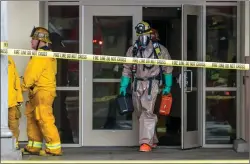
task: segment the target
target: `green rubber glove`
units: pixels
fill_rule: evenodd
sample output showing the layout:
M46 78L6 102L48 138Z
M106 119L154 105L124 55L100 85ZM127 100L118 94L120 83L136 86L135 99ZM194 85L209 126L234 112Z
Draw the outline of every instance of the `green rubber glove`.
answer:
M122 76L120 84L120 91L119 91L121 96L122 93L125 97L126 94L126 91L130 81L130 78L128 77Z
M170 93L172 85L172 74L164 74L165 87L164 88L162 92L163 95L166 95Z

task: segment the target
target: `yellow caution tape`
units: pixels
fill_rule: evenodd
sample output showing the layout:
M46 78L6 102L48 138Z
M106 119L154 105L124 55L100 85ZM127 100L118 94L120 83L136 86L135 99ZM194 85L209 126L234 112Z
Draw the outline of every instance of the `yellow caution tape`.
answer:
M104 102L109 101L116 98L118 95L113 95L109 96L105 96L100 98L95 98L94 97L93 102L97 103L96 102L100 103L98 102Z
M162 133L163 133L167 132L167 128L165 127L158 127L157 130L157 132Z
M1 49L7 49L8 47L8 42L1 42ZM1 50L1 52L2 52L2 51Z
M237 97L235 96L206 96L207 99L212 99L221 100L234 99Z
M129 57L111 56L103 55L83 54L71 53L57 52L37 51L33 50L17 49L12 49L8 48L8 43L6 42L1 42L1 54L3 55L18 56L29 56L50 57L62 59L80 60L89 61L103 62L112 63L119 63L142 64L161 65L170 66L191 67L203 68L222 69L246 70L249 70L249 64L237 63L228 63L210 62L194 61L172 60L157 59L137 58Z
M109 96L105 96L100 98L94 98L93 101L94 103L107 102L111 100L116 98L118 95L113 95ZM208 99L223 100L234 99L237 97L235 96L206 96L207 100Z

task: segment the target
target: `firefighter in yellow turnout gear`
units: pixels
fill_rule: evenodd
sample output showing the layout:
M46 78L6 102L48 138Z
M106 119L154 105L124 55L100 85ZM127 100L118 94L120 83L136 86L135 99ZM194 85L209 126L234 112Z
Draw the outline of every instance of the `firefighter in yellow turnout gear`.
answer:
M16 140L16 148L19 149L19 147L18 140L20 131L19 130L19 120L21 117L21 113L19 109L20 106L23 101L22 91L21 89L20 80L14 61L11 56L8 56L8 125L13 134L13 136Z
M24 73L23 82L21 86L23 91L29 91L29 100L26 104L26 109L25 114L27 118L27 126L28 144L23 150L24 153L34 154L38 154L42 156L49 155L62 155L61 144L60 138L57 127L55 125L55 119L53 115L53 109L52 107L54 99L56 96L56 83L57 63L56 59L52 58L32 57L29 62ZM31 34L32 39L31 42L32 49L40 51L51 51L48 44L52 44L50 39L48 30L44 28L39 27L34 28ZM46 142L46 149L42 151L42 147L43 137Z

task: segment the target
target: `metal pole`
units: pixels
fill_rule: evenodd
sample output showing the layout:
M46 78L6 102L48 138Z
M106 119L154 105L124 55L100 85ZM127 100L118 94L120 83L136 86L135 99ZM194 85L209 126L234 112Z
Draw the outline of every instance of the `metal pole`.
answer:
M19 151L15 150L15 145L14 141L12 137L12 133L9 128L8 125L8 56L4 55L0 55L0 73L1 71L0 77L1 75L0 84L0 89L1 95L0 93L1 103L1 109L0 107L1 113L1 160L21 160L22 156L21 151ZM8 22L7 18L8 6L8 2L6 1L1 1L0 5L1 9L1 42L4 41L8 41Z
M5 55L1 55L1 64L0 62L1 68L1 83L0 87L1 95L0 93L1 101L1 138L8 138L12 137L12 134L8 127L8 85L8 57ZM7 41L8 39L7 14L7 1L1 1L1 41Z
M246 109L248 112L248 119L247 117L248 123L248 133L247 131L248 135L248 143L249 159L250 157L250 120L249 122L250 116L250 103L248 103L247 107L246 105ZM248 78L248 82L246 86L246 89L248 93L248 97L245 98L245 100L249 100L250 96L250 81ZM246 63L250 64L250 58L249 54L250 50L250 42L248 42L248 53L247 55L249 56L246 56ZM248 11L248 35L249 37L250 31L250 11ZM250 9L250 4L249 0L246 4L248 5L248 9ZM247 72L248 77L249 79L250 73L249 69Z

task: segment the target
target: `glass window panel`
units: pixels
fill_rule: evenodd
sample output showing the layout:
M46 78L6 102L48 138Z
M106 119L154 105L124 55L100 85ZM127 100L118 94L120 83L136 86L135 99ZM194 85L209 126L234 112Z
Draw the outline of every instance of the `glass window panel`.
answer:
M57 96L55 99L53 107L56 120L56 125L60 134L61 142L64 143L71 143L78 144L79 142L79 91L57 91Z
M125 56L127 50L132 44L132 16L93 16L93 54L103 55L102 54L113 56ZM116 82L105 82L107 83L93 82L93 129L97 130L100 129L109 129L128 130L132 130L132 114L123 116L119 115L115 99L118 95L119 89L120 84ZM120 79L123 67L122 68L122 64L117 64L94 62L93 65L93 78L98 79Z
M185 130L190 131L197 131L198 129L198 100L197 102L198 98L197 91L193 91L189 93L187 93L187 108L186 106L187 110L187 129Z
M96 130L106 129L108 130L110 129L115 130L113 129L120 130L132 130L132 114L130 114L122 116L118 113L118 107L116 103L115 99L119 93L119 88L120 84L118 83L94 83L93 86L93 129Z
M78 53L79 53L79 6L50 6L48 7L49 23L49 31L58 33L62 38L63 40L64 47L54 44L53 51L61 52ZM57 86L79 86L79 61L72 60L58 59L57 70Z
M132 45L132 17L130 16L94 16L93 19L93 53L99 55L106 54L104 55L117 56L125 56L126 53L128 48ZM112 78L112 79L121 77L122 69L122 64L100 63L94 62L93 65L93 78Z
M206 94L206 135L205 133L206 140L206 144L232 144L236 136L236 92L234 91L208 91Z
M190 90L192 84L192 92L186 93L187 95L187 100L186 98L187 104L187 117L187 131L194 131L198 130L198 100L197 102L198 95L197 97L198 92L194 90L197 89L198 79L198 68L188 67L186 69L192 71L192 73L188 71L186 74L187 90ZM198 42L197 38L198 38L197 34L198 28L197 30L198 16L194 15L187 15L187 41L186 39L187 47L187 60L190 61L196 61L198 60L197 49L197 42Z
M207 21L206 34L207 42L206 40L207 45L206 50L206 61L217 62L224 62L237 63L237 6L226 6L222 7L218 6L208 6L206 16ZM206 77L207 81L206 86L209 87L236 87L236 70L211 69L206 69Z

